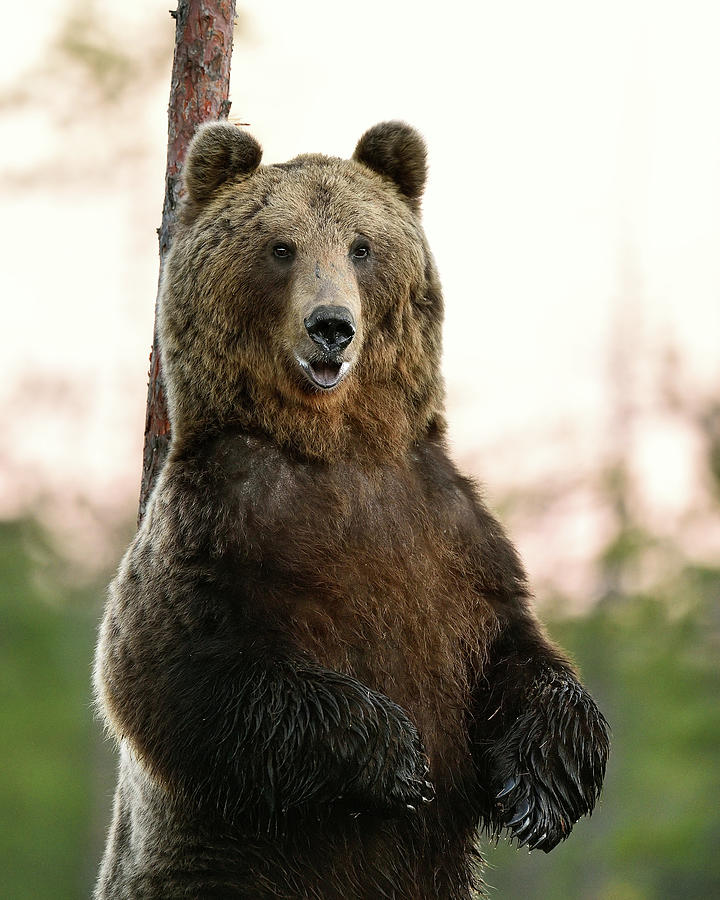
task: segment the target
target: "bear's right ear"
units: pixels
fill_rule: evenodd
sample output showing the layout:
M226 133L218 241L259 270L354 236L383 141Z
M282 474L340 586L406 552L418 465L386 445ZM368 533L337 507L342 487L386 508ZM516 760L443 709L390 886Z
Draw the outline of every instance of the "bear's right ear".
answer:
M424 189L427 174L426 145L418 132L406 123L398 121L387 121L370 128L360 139L352 158L379 174L392 180L407 200L416 207Z
M237 175L250 174L260 165L262 150L256 139L246 132L227 122L209 122L199 127L189 146L183 174L185 189L190 199L198 204L207 200L216 189L228 179Z

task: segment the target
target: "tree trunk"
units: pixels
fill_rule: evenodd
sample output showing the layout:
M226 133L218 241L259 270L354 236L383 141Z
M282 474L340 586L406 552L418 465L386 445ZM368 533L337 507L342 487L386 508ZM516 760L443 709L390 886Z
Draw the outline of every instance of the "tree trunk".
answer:
M176 19L176 35L168 114L168 149L166 173L166 189L159 235L160 273L170 247L181 191L180 173L188 145L198 125L204 121L227 118L230 108L229 85L235 11L235 0L179 0L177 11L170 14ZM142 520L151 490L166 456L170 440L170 427L162 375L157 330L157 298L156 315L150 364L138 523Z

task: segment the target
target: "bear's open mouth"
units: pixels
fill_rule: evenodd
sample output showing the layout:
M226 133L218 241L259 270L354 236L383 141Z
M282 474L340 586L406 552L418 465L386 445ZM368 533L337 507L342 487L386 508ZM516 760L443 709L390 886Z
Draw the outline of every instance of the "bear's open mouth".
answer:
M307 361L296 355L297 361L305 377L313 386L322 390L329 390L333 388L343 379L350 367L350 363L346 361L336 361L323 359Z

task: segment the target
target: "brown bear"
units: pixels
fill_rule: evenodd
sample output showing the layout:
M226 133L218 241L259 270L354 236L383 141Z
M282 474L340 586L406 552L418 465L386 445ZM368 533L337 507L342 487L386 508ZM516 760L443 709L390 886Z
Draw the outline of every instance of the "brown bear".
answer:
M284 164L261 166L261 149L252 136L224 122L203 126L191 145L184 175L186 199L163 278L160 337L173 433L171 449L140 528L111 587L97 653L96 684L101 707L121 749L119 784L96 898L470 898L479 884L478 828L547 851L566 838L577 818L593 810L603 779L608 749L607 725L564 654L549 641L535 615L522 565L504 530L447 456L440 363L443 305L439 280L419 219L427 152L417 132L393 121L368 130L349 161L308 154Z

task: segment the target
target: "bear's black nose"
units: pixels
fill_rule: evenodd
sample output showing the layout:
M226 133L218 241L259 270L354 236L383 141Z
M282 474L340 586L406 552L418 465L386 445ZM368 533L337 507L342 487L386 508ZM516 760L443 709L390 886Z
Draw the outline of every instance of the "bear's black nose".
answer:
M353 316L347 308L334 306L322 305L315 308L312 312L304 321L305 327L311 339L329 353L337 353L349 345L355 334L355 330Z

